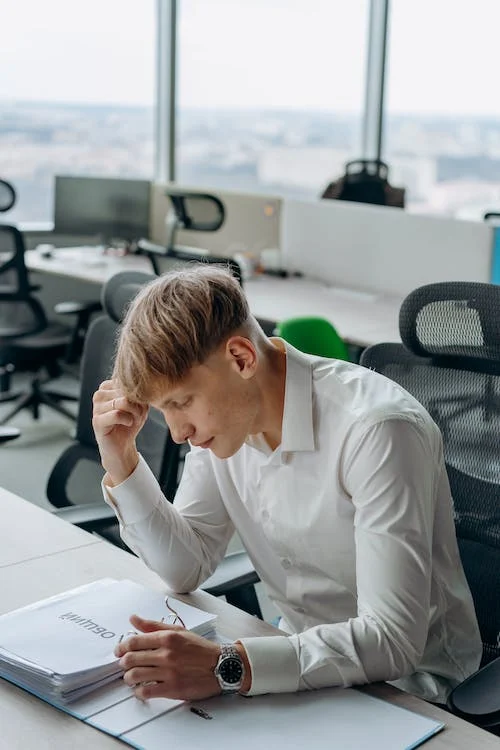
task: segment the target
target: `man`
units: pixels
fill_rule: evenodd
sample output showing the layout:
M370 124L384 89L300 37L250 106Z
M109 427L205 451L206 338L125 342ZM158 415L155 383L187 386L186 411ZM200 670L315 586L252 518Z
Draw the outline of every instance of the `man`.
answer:
M280 339L267 339L250 312L242 290L226 271L212 266L201 266L162 276L140 291L128 313L119 338L113 379L103 383L94 397L94 427L106 475L103 482L106 499L116 510L124 540L174 591L187 592L201 585L221 561L234 530L238 532L271 598L283 615L280 627L290 635L242 639L226 649L183 630L134 617L130 620L138 633L117 647L127 683L135 686L137 697L202 698L232 689L251 694L292 691L385 680L426 699L444 703L448 692L479 666L481 644L473 604L457 550L452 507L439 430L421 405L397 384L356 364L303 355ZM169 503L135 447L135 438L145 421L149 404L161 410L176 442L189 440L191 447L173 506Z

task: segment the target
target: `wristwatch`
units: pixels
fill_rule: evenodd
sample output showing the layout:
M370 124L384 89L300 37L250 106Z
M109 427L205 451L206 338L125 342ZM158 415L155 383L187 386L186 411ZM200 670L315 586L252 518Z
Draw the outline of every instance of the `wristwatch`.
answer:
M245 675L245 668L241 657L237 649L231 644L223 644L221 647L221 652L214 670L214 673L219 683L223 694L230 693L237 693L241 688Z

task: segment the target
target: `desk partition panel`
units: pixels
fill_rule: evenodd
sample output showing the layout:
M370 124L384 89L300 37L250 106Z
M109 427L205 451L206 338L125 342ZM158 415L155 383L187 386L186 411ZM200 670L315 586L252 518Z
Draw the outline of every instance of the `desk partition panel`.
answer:
M204 249L216 255L231 256L238 253L259 255L262 250L275 250L280 248L280 215L282 200L276 196L260 195L220 190L216 188L195 186L187 186L176 183L158 183L152 186L151 203L151 239L160 244L166 244L167 236L165 222L170 203L165 193L166 187L172 187L181 192L205 192L215 195L222 200L225 208L225 221L219 230L212 232L190 231L179 229L176 234L177 245Z
M492 227L484 223L408 214L400 209L334 201L287 201L282 207L282 253L285 264L289 269L337 286L398 295L405 295L418 286L442 280L459 280L490 281L493 237Z

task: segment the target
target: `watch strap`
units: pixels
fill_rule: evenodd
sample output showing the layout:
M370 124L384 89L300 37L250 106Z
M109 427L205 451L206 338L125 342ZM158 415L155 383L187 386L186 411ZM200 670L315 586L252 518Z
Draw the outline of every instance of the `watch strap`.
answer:
M215 673L223 694L235 693L239 691L241 688L245 674L245 668L240 654L237 648L233 644L229 644L221 644L221 652L215 669ZM225 682L219 670L221 663L228 658L236 659L241 665L242 672L241 673L241 679L234 685Z

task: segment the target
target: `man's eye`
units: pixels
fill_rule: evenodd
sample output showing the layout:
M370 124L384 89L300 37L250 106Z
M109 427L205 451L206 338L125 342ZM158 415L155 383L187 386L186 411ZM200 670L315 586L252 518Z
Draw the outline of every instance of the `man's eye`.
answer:
M191 396L184 401L182 403L178 404L178 408L185 408L189 406L192 400Z

